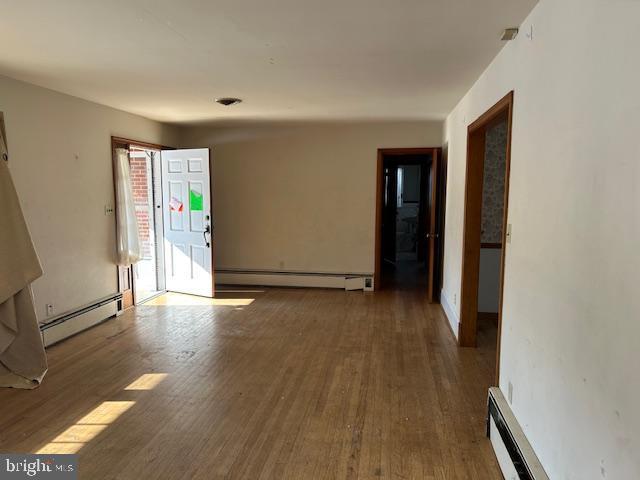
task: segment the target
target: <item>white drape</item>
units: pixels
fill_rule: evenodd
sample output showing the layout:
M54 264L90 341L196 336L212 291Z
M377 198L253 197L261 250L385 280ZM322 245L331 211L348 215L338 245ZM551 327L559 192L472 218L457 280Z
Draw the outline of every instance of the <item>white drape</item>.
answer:
M141 257L140 252L139 233L136 215L130 176L130 169L128 151L122 148L116 149L115 170L116 196L117 249L117 264L123 266L127 266L139 261Z

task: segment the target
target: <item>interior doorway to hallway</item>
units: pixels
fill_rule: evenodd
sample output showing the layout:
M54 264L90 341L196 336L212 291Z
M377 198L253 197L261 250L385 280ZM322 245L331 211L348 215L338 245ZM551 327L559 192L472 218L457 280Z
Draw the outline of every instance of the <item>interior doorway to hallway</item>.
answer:
M396 288L423 289L431 301L437 300L438 282L438 256L441 252L440 219L439 214L440 148L401 148L399 149L381 149L378 153L376 243L376 262L375 283L376 289L385 288Z
M496 385L499 377L500 339L502 320L502 294L504 286L505 250L510 239L510 229L507 222L508 216L509 182L513 99L512 91L468 127L468 140L465 201L460 321L458 338L461 346L471 347L492 342L496 349Z

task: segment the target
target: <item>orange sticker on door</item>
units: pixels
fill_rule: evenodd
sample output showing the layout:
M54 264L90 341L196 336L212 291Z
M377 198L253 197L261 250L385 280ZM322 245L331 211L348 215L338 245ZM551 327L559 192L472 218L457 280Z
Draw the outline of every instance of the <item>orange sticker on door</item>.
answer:
M169 205L170 211L182 212L183 210L183 203L179 200L173 197L170 200Z

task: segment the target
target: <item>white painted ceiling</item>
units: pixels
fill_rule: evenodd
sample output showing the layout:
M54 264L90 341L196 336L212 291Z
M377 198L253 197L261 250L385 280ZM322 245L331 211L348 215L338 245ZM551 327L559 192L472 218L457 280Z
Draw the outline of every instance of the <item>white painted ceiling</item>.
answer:
M0 0L0 74L162 121L184 123L237 119L319 120L376 119L442 119L469 88L504 44L499 39L502 29L520 24L538 0L54 0ZM239 96L245 103L226 108L213 103L214 97Z

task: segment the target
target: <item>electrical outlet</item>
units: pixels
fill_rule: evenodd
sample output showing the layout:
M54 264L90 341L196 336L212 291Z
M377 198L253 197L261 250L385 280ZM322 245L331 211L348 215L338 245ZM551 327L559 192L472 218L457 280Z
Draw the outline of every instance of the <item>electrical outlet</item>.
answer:
M457 305L457 294L454 293L453 300L454 305Z
M111 205L107 204L106 206L105 204L104 211L106 216L110 215L114 213L114 207Z
M510 380L508 383L508 400L509 404L512 404L513 402L513 385Z
M46 304L46 316L49 317L53 316L54 312L55 312L53 304Z

